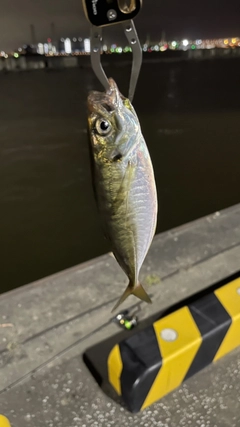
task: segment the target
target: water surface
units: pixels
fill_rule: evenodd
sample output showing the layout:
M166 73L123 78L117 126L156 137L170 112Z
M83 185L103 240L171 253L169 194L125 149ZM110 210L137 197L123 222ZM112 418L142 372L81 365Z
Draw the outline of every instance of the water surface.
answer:
M90 69L66 69L57 71L49 70L0 74L0 220L0 293L30 282L107 252L109 248L101 231L92 192L86 130L86 96L90 89L101 89ZM204 61L171 61L162 63L149 60L144 63L134 102L151 155L155 171L160 207L157 232L163 231L239 202L240 164L240 87L239 83L240 58ZM108 75L114 77L125 95L127 89L129 65L121 66L120 57L118 66L113 64L107 68Z

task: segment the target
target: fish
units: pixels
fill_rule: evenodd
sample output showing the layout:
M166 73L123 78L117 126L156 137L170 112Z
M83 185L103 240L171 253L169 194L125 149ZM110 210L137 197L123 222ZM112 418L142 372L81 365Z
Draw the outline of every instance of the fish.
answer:
M149 296L139 281L140 270L150 247L156 231L158 206L157 193L153 167L148 149L142 133L140 123L134 108L129 99L123 96L120 92L115 81L109 77L109 87L105 92L91 91L87 97L88 115L88 125L90 156L93 188L103 232L110 245L112 252L118 263L128 278L129 282L127 287L114 307L112 313L131 294L148 303L152 302Z

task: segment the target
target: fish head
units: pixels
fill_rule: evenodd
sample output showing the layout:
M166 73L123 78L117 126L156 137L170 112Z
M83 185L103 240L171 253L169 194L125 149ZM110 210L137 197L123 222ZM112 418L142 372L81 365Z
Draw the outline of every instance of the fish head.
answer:
M114 79L109 79L109 89L104 92L91 91L88 97L88 111L89 109L88 121L90 140L95 162L100 163L118 162L126 158L136 141L136 137L140 131L140 125L134 109L129 100L120 93Z

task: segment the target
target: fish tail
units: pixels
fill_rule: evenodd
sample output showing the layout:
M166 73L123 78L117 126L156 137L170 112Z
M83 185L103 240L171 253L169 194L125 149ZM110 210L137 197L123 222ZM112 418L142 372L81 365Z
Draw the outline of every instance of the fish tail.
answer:
M139 282L136 287L133 287L132 282L130 281L127 287L122 295L114 307L111 312L112 312L121 304L125 301L128 296L132 294L139 298L139 299L148 303L152 303L151 299L150 298L146 292L143 287Z

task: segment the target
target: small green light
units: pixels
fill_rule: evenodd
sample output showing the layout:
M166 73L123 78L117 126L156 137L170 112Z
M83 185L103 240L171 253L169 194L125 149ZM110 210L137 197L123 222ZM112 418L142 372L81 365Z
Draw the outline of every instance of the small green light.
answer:
M131 325L132 327L131 323L132 322L130 322L127 320L124 322L126 329L131 329Z
M191 49L194 49L192 50L196 49L196 46L195 45L191 45Z
M113 53L116 51L114 50L116 49L112 48L109 50Z
M18 53L14 53L13 57L14 56L16 58L20 57L19 56L19 54Z

